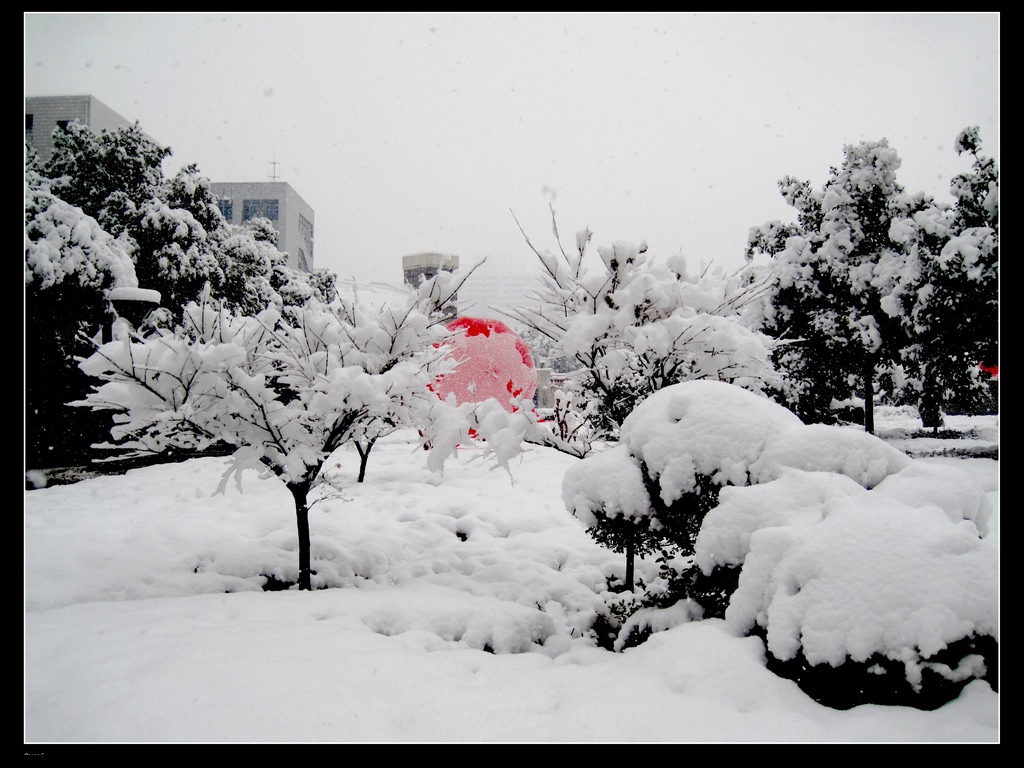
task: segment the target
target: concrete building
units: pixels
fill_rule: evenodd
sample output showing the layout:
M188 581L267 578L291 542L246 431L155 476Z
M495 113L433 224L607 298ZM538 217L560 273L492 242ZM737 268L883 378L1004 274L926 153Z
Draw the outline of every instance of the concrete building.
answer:
M455 255L444 254L435 252L425 252L404 256L402 262L405 283L412 286L417 286L424 280L432 279L441 270L452 272L459 268L459 257Z
M491 257L473 272L466 281L460 292L460 307L461 311L489 317L513 307L538 303L530 296L539 289L539 268L510 264L503 264Z
M404 282L408 285L415 287L419 286L423 281L433 278L441 271L454 272L459 268L459 256L434 252L424 252L403 256L403 263ZM457 292L453 297L452 303L448 304L444 309L447 316L455 317L458 313L457 304L458 296Z
M25 139L39 154L42 161L46 162L51 158L54 150L52 135L57 128L65 128L70 122L77 120L97 134L105 131L111 131L124 127L131 127L135 123L123 117L91 95L70 95L66 96L47 96L25 97Z
M217 196L220 209L226 219L233 224L239 224L249 219L261 216L270 220L278 233L277 249L288 254L289 267L311 273L314 269L314 211L287 182L277 181L261 182L211 182L211 190Z

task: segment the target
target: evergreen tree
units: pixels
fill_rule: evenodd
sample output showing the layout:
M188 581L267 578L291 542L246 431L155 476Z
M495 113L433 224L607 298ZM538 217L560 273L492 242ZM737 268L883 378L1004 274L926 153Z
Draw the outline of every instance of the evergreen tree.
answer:
M978 363L998 364L998 177L994 162L978 155L980 144L977 128L968 128L956 140L957 151L973 154L973 172L958 175L950 184L955 201L952 206L941 204L922 194L906 200L904 217L893 225L893 237L903 242L909 261L900 280L905 284L898 297L902 319L912 341L903 352L908 379L915 392L923 426L937 431L943 423L942 413L951 411L973 413L995 409L994 396Z
M969 304L969 321L972 325L971 341L979 361L989 366L998 365L999 313L999 270L998 251L999 229L999 189L998 170L994 160L980 155L981 143L979 127L971 127L961 132L956 141L957 154L969 153L973 157L972 172L958 175L952 182L951 191L956 199L955 207L957 230L968 241L961 252L963 269L966 276L972 283L968 285L977 299Z
M88 381L75 364L75 357L89 353L89 338L98 337L114 318L105 292L114 287L137 287L137 281L127 242L104 231L96 220L52 194L48 181L31 168L26 171L25 220L24 330L25 350L25 456L28 467L38 468L77 463L96 434L110 423L102 414L84 414L65 405L85 394Z
M859 391L864 401L864 427L873 433L873 404L877 374L898 362L906 337L901 321L887 312L887 299L895 290L904 260L902 248L890 238L890 225L899 212L898 200L903 191L894 177L901 161L885 139L845 147L842 167L833 169L820 194L812 191L809 184L787 177L778 184L785 200L798 211L798 224L787 226L775 221L751 230L748 245L748 258L760 253L773 256L773 311L764 319L767 332L789 344L779 347L777 362L791 380L788 404L807 422L829 422L831 405Z
M67 203L79 207L88 215L96 219L102 228L116 237L137 227L142 205L155 196L163 181L162 162L172 154L170 148L158 145L142 132L138 122L131 126L98 134L75 120L62 130L58 128L53 134L54 150L52 157L44 166L44 175L52 180L52 192Z
M254 316L268 307L301 306L310 301L330 302L334 297L334 276L323 269L311 275L291 270L276 246L277 234L268 220L258 220L235 227L224 220L207 180L192 163L167 180L160 166L171 150L156 144L136 125L98 134L76 122L54 133L55 154L43 165L34 151L26 151L26 406L30 466L41 467L61 462L82 463L96 434L94 414L65 408L65 403L84 397L88 386L77 366L76 356L91 354L88 339L108 327L115 316L106 295L114 280L102 280L97 263L113 264L116 260L104 255L114 244L132 274L128 285L158 292L162 306L152 317L169 328L183 320L182 308L210 287L211 294L236 313Z

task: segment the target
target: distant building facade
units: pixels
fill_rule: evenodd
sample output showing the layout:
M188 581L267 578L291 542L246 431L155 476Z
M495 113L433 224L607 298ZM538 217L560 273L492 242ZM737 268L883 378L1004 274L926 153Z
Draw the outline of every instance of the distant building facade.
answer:
M125 127L130 127L134 124L91 95L70 95L66 96L47 96L25 97L25 141L37 151L42 161L47 162L54 153L53 133L58 128L66 128L69 123L76 120L98 134L104 131L112 131Z
M416 287L423 281L433 278L442 270L452 272L459 268L459 257L455 255L444 254L435 252L425 252L404 256L403 263L404 283Z
M287 182L277 181L260 182L211 182L211 191L217 196L220 209L226 220L237 225L252 218L264 217L270 220L278 233L277 250L288 254L288 266L300 271L309 272L314 271L314 211Z
M459 256L434 252L424 252L403 257L403 265L404 282L408 285L415 287L419 286L422 282L434 278L440 271L455 272L459 266ZM445 314L454 317L457 313L457 292L452 298L452 303L445 307Z
M528 304L536 305L539 301L531 296L537 292L540 285L538 269L514 264L504 264L488 260L471 274L460 291L460 305L463 310L481 316L489 317L513 307L518 307Z

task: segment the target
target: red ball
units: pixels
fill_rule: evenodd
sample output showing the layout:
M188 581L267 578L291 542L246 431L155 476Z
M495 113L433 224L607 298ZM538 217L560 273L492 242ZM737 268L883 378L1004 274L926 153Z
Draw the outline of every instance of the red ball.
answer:
M449 394L455 394L456 403L481 402L489 398L496 398L509 413L514 411L513 398L531 402L537 387L537 376L529 348L516 333L499 320L468 317L461 317L452 321L445 327L455 335L444 343L454 346L452 356L458 363L456 370L437 379L431 388L443 399L447 399Z

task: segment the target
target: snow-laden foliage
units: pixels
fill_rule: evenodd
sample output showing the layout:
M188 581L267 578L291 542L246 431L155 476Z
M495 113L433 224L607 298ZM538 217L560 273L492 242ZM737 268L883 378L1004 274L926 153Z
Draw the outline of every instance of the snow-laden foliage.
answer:
M132 287L138 283L130 253L132 247L122 239L116 239L101 228L97 221L79 208L69 204L54 195L45 180L35 173L27 173L25 196L25 285L32 290L45 290L66 281L99 291L115 286Z
M83 372L104 381L76 405L114 412L113 442L105 446L131 454L159 454L171 450L194 453L222 442L237 447L237 470L257 462L282 479L294 497L300 537L300 585L311 588L306 494L320 480L325 461L341 446L354 442L362 456L361 481L373 442L400 427L419 427L431 452L431 468L439 471L459 443L469 442L471 428L487 439L488 453L503 467L521 452L524 439L538 429L535 416L520 403L519 414L510 414L496 401L458 406L441 400L428 388L437 376L453 370L442 312L466 277L443 274L407 293L405 303L378 308L340 299L327 308L315 302L283 311L271 305L255 316L235 315L209 297L185 307L182 324L173 331L158 329L148 337L124 332L80 364Z
M25 411L26 459L28 467L58 466L71 461L86 447L89 433L104 429L103 418L76 412L65 404L83 395L88 387L84 376L75 367L75 357L89 350L88 337L94 337L115 318L107 295L113 289L139 286L131 255L132 243L124 238L113 238L91 215L53 195L47 180L31 169L27 169L25 195L25 269L24 273L25 345Z
M62 199L80 207L87 213L97 219L105 230L117 236L137 223L140 206L155 195L163 182L162 161L172 154L170 148L160 146L145 134L137 121L133 126L97 133L74 120L64 129L58 129L53 133L54 150L50 160L44 166L45 175L53 180L53 193Z
M102 231L123 241L132 257L140 286L161 293L163 306L177 322L184 304L198 299L207 283L212 287L212 295L237 313L255 315L271 301L278 307L301 305L312 298L329 303L334 294L333 281L321 270L313 276L287 268L285 255L276 250L277 234L268 220L257 220L234 227L224 220L208 180L193 163L182 167L172 178L164 179L161 163L172 152L149 139L137 125L97 134L75 122L65 131L54 132L55 152L42 171L53 194L96 219Z
M969 413L994 409L995 401L988 375L979 369L979 363L998 366L999 304L998 219L998 173L994 161L979 154L981 144L976 127L962 131L956 143L958 153L968 152L974 157L972 172L958 175L950 186L956 202L950 207L921 194L907 200L905 216L893 222L890 236L904 246L908 260L901 276L902 289L892 300L891 312L900 316L909 340L901 355L908 387L915 395L924 426L936 429L943 424L942 411L954 409Z
M267 307L301 306L313 301L330 302L335 292L335 276L322 269L310 275L290 269L275 245L277 235L269 221L247 222L238 228L224 221L207 180L193 164L182 168L174 177L165 180L160 166L171 150L158 146L136 126L96 134L76 122L54 133L55 154L44 166L32 153L26 153L26 344L35 351L27 360L26 417L30 437L26 460L33 467L51 466L88 459L95 419L85 413L70 411L64 405L85 395L87 388L75 359L91 350L78 334L93 337L108 330L116 315L107 299L108 287L129 285L160 294L160 305L144 322L169 328L182 321L182 306L197 299L208 284L214 297L237 314L255 315Z
M978 361L994 363L998 330L998 180L994 163L976 156L980 143L976 129L966 129L957 140L957 150L975 153L975 171L954 178L951 190L958 202L952 207L940 205L924 193L906 194L895 180L901 161L885 139L844 147L844 161L818 193L807 183L786 176L778 185L785 201L797 210L797 224L772 221L749 231L747 256L768 255L773 288L763 316L763 328L780 342L775 348L775 362L786 378L780 398L807 422L835 422L834 404L859 393L865 405L864 428L873 431L872 410L876 389L896 402L907 400L918 405L926 427L941 424L940 407L978 403Z
M328 308L313 304L282 311L272 305L255 316L235 315L208 296L185 307L183 325L174 331L160 330L148 337L126 335L100 347L80 365L88 374L107 380L81 404L121 411L113 436L120 449L157 454L170 447L199 451L217 441L248 447L288 483L311 482L325 457L340 445L372 431L377 420L395 418L408 425L417 403L436 401L426 388L446 350L433 344L446 335L429 311L436 298L428 288L410 296L406 306L378 313L340 300Z
M588 407L585 413L594 437L615 437L623 420L637 404L652 393L675 382L705 379L731 382L759 392L776 381L769 357L770 339L749 327L743 309L757 296L760 285L750 283L749 274L728 276L720 270L692 271L680 254L660 264L647 251L646 246L620 242L598 248L596 258L589 257L590 230L577 233L574 250L563 250L555 224L554 232L559 252L539 251L526 239L542 267L541 286L536 295L537 304L510 310L509 315L556 342L559 353L575 360L580 369L566 386L581 394Z
M901 247L888 236L893 218L898 214L897 199L904 192L895 179L901 160L885 139L844 146L844 161L817 194L808 184L786 176L778 185L785 201L798 210L798 224L785 225L777 221L750 229L747 256L772 255L771 271L774 276L770 313L764 319L764 330L785 343L777 347L776 363L787 376L781 399L806 421L833 422L832 401L845 401L859 390L865 403L865 428L872 432L872 408L877 371L897 362L904 338L900 323L887 312L893 306L884 302L896 288L905 260Z
M664 389L645 400L624 422L620 445L570 466L562 485L565 504L591 530L625 519L671 541L681 503L696 491L706 495L713 487L715 503L703 510L691 505L682 510L703 514L693 548L693 561L704 577L740 568L738 586L729 598L724 618L738 633L764 632L769 654L784 663L801 654L810 666L865 662L876 655L902 665L909 688L920 691L923 669L960 682L987 674L981 658L965 657L951 669L930 659L956 641L986 636L998 641L997 542L987 538L992 511L983 488L968 473L915 461L880 439L854 427L803 424L793 413L760 395L718 382L684 382Z

